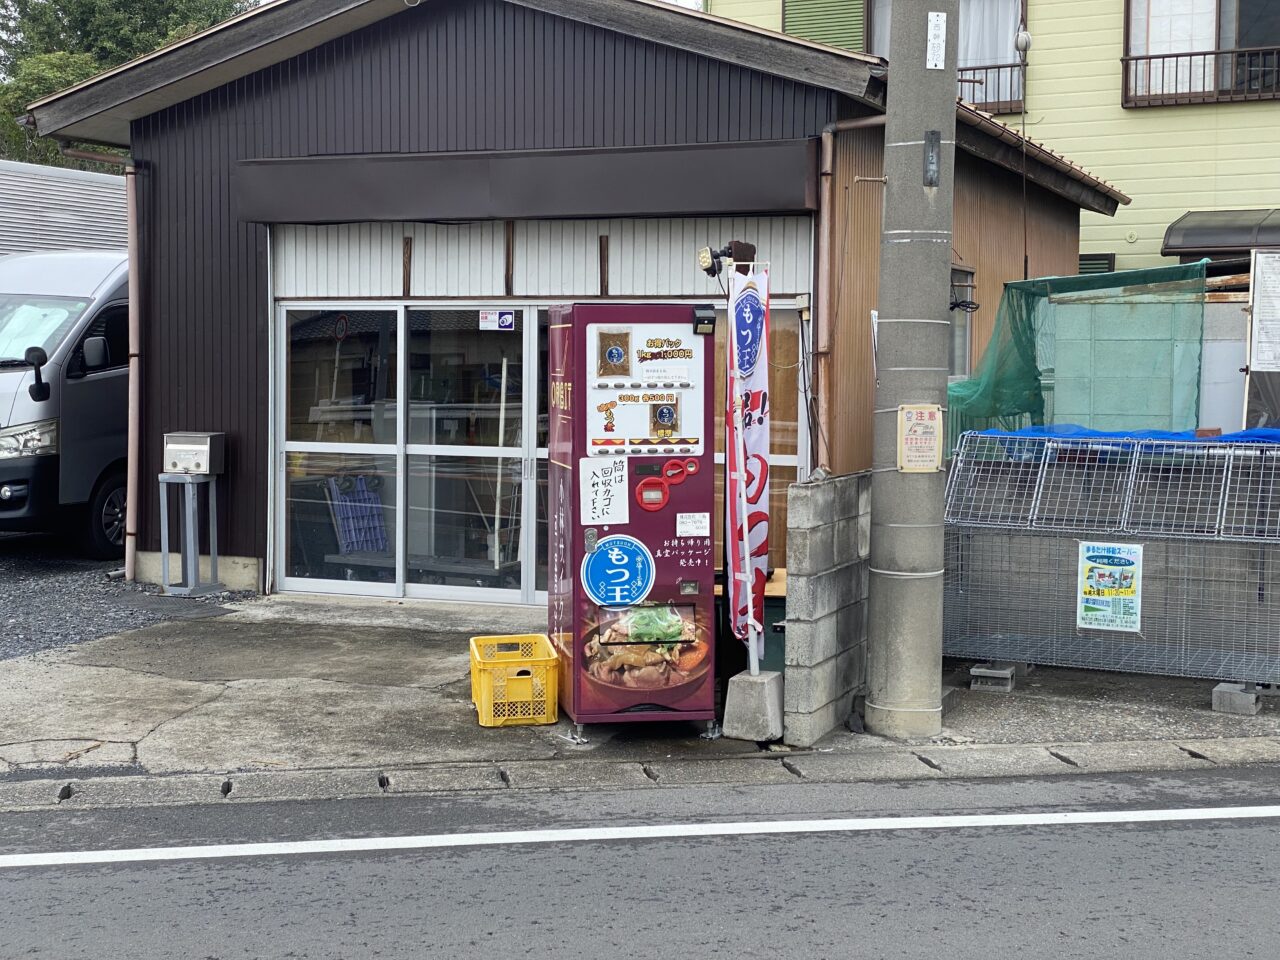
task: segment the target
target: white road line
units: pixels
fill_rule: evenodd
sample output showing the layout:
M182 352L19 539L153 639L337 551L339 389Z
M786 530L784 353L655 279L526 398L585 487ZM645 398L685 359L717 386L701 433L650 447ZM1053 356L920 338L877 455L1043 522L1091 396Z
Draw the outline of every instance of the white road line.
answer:
M0 855L0 869L8 868L303 855L605 841L827 833L843 833L1100 824L1157 823L1280 818L1280 805L1186 809L1099 811L978 815L948 815L750 822L670 824L337 839L18 854Z

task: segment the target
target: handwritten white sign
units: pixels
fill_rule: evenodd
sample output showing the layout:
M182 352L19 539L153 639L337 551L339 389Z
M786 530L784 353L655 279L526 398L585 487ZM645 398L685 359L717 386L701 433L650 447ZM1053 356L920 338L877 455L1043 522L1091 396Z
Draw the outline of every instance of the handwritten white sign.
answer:
M580 503L581 523L585 526L629 523L629 511L628 462L625 457L607 458L579 458L580 482Z

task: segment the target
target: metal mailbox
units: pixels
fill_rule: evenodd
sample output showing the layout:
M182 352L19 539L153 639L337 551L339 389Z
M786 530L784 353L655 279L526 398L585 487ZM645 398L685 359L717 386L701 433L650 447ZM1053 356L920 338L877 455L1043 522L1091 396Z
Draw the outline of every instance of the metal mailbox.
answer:
M193 475L219 475L224 471L225 455L225 433L182 432L164 434L164 469L166 473Z

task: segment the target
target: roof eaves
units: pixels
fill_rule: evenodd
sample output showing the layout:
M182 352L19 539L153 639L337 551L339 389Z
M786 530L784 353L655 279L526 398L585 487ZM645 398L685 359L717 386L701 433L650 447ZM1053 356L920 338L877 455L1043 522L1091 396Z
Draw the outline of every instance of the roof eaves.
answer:
M1083 167L1043 144L1023 135L1018 131L968 103L958 101L958 119L1006 143L1022 148L1025 141L1028 157L1044 165L1057 170L1116 202L1123 205L1131 204L1131 198L1114 185L1092 174Z

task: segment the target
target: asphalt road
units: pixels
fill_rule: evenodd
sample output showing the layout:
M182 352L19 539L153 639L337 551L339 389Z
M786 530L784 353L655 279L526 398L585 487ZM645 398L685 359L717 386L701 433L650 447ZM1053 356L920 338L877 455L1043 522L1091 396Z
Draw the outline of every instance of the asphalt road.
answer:
M1280 819L1187 822L1011 826L469 846L438 849L0 868L0 957L250 958L481 957L696 958L1075 958L1274 957L1280 925L1280 902L1269 867L1280 853ZM587 827L913 815L1112 811L1276 805L1280 802L1280 769L1255 768L1205 773L881 784L444 796L340 802L237 804L114 811L59 811L0 814L0 855L43 852Z

